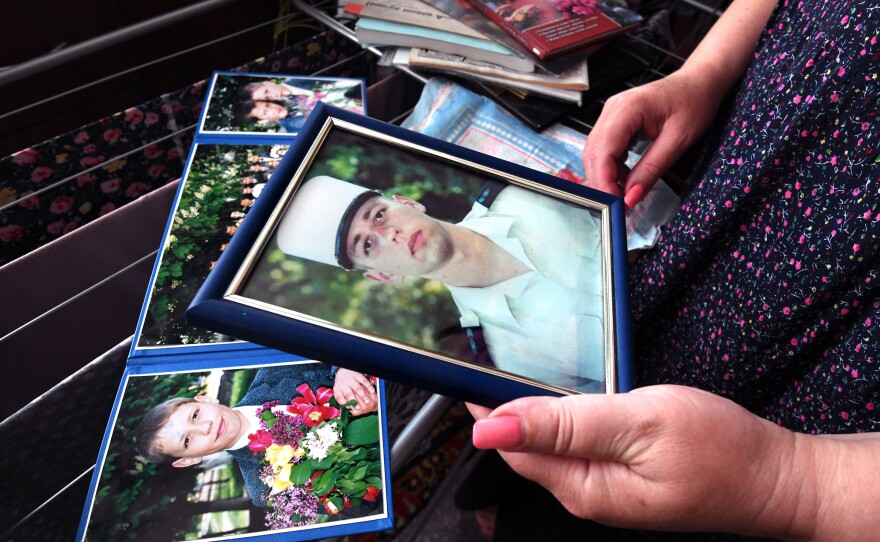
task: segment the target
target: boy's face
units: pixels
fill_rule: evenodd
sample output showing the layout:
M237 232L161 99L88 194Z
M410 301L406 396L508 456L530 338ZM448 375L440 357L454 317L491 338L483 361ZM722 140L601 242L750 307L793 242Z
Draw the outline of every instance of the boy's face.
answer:
M177 407L161 430L157 433L156 444L158 449L169 455L180 458L172 464L176 467L191 466L201 461L202 457L231 447L248 428L237 411L219 403L217 399L197 396L194 402L186 403Z

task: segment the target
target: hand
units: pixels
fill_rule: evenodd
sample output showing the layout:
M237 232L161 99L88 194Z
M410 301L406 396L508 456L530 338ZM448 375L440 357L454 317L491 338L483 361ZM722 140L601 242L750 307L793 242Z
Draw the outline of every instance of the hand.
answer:
M352 400L356 400L358 404L348 407L354 415L361 415L378 410L378 400L376 391L367 376L360 373L341 368L336 372L333 390L335 398L340 405L347 403Z
M698 68L682 69L660 80L625 91L608 99L597 122L589 135L582 154L588 186L619 196L624 196L626 205L631 208L647 193L657 180L708 128L724 94L724 89L712 88L712 68L704 64ZM624 163L631 140L641 133L653 142L630 173Z
M728 532L769 536L808 534L819 503L810 490L809 476L802 475L813 465L797 443L803 438L754 415L729 400L696 389L679 386L653 386L618 395L577 395L560 398L534 397L515 400L491 411L483 407L468 405L477 420L472 437L477 448L500 448L500 453L515 471L549 489L572 514L610 525L647 529Z

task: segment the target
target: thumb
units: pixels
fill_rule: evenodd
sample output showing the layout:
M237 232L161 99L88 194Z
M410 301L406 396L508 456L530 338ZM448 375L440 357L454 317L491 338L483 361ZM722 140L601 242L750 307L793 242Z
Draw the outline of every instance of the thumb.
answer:
M491 413L489 417L476 422L473 431L473 440L476 447L521 452L528 452L602 460L626 462L637 439L643 439L652 424L646 418L642 409L636 407L623 395L577 395L560 398L534 397L519 399L503 405Z

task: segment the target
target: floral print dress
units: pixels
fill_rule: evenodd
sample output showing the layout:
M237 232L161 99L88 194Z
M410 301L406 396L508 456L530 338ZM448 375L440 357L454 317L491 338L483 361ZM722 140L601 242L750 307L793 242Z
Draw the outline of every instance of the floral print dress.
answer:
M730 398L762 416L801 433L829 433L877 430L880 417L880 157L880 42L880 7L874 1L781 1L763 33L748 71L711 134L691 178L695 187L653 251L642 256L630 269L639 384L676 383L702 388Z

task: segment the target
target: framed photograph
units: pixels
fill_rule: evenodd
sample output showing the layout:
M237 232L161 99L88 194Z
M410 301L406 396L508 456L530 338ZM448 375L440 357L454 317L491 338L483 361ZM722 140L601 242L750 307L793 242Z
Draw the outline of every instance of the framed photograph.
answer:
M272 74L256 74L244 72L214 72L199 128L200 135L262 134L291 136L298 133L316 104L323 103L361 114L365 113L365 86L363 80L354 78L299 76Z
M186 312L191 324L281 350L318 359L473 402L492 405L523 395L621 392L632 387L623 203L621 199L341 109L320 105L314 112L267 184L260 197Z
M285 540L309 540L392 527L392 515L388 463L381 384L360 375L372 387L377 400L368 407L355 409L345 397L345 370L312 361L272 358L264 354L258 363L243 366L231 360L239 357L193 362L177 359L151 367L129 368L124 375L93 476L77 540L155 539L160 540L272 540L273 535Z

